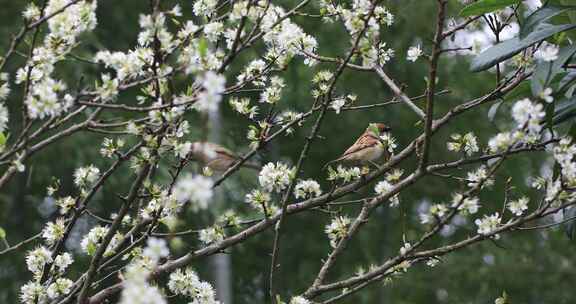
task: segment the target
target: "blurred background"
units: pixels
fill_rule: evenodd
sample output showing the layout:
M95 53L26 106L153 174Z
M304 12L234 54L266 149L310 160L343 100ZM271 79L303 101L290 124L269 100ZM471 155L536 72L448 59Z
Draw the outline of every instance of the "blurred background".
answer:
M497 243L485 242L447 256L434 269L419 264L387 285L378 282L342 303L491 303L505 290L513 303L574 303L574 244L560 228L539 232L518 232L504 236ZM99 155L99 146L104 138L101 134L83 133L68 138L34 156L28 164L25 172L16 176L0 193L0 226L6 230L9 244L15 244L38 233L46 222L57 217L54 201L46 196L46 188L55 177L61 179L61 195L75 194L72 174L75 168L92 164L102 168L110 164ZM452 193L463 187L456 182L439 178L427 178L420 181L401 195L401 205L396 208L381 206L339 259L329 280L343 279L372 264L378 264L397 253L403 242L417 239L425 229L419 222L418 213L432 203L449 202ZM197 261L191 265L204 279L215 283L226 303L265 303L273 232L268 230L215 258ZM319 133L326 138L313 146L302 177L317 179L326 191L330 186L321 167L328 160L334 159L355 140L369 122L384 122L390 125L401 149L423 130L412 111L399 104L364 111L330 112ZM280 257L281 268L276 277L283 298L303 292L316 276L322 260L331 249L323 228L331 219L323 212L310 211L286 218ZM406 87L409 97L424 93L427 66L422 58L414 64L405 60L406 50L412 45L421 44L425 53L430 49L434 18L435 1L407 0L388 0L388 6L395 15L395 24L382 32L384 39L396 52L396 57L385 67L389 74ZM148 1L126 0L122 1L99 1L97 30L87 36L73 53L82 58L90 58L100 49L125 51L135 46L138 32L138 15L149 12ZM437 114L444 113L450 108L489 91L495 85L495 75L489 72L477 74L468 73L468 61L466 56L447 56L440 61L439 88L450 90L450 94L437 97ZM185 213L178 230L206 227L225 210L232 209L245 219L258 217L244 202L244 195L257 185L256 173L244 169L220 187L217 201L210 210L200 214ZM240 153L248 152L247 121L233 112L224 100L219 114L212 117L191 116L189 120L193 130L190 140L210 138ZM495 186L481 194L481 215L501 210L505 179L512 176L513 194L533 196L527 185L528 178L546 169L544 156L514 158L498 174ZM494 122L487 120L488 107L461 116L447 129L436 134L432 154L433 162L455 160L460 156L446 151L446 141L451 133L476 132L483 147L490 136L507 124L508 113L504 102ZM297 58L283 75L288 85L278 107L287 110L306 111L313 101L310 95L313 74L323 69L334 69L334 65L320 64L310 70ZM32 278L25 265L25 253L39 243L31 243L18 251L0 256L0 303L16 303L20 286ZM375 74L346 71L336 89L336 94L358 94L357 106L391 100L391 92ZM299 16L293 20L318 39L320 55L341 56L348 50L349 38L341 24L327 24L318 19ZM313 120L309 120L291 136L277 140L258 156L262 163L272 160L296 161ZM120 205L114 193L125 193L132 174L116 174L100 192L91 206L94 213L107 217ZM21 13L27 1L0 0L0 51L4 53L11 37L21 26ZM58 75L74 87L80 75L86 75L86 83L93 83L99 67L71 59L59 65ZM72 278L76 278L86 267L89 259L78 251L80 238L97 222L89 217L81 219L67 247L76 254ZM476 232L471 219L459 218L428 246L455 242ZM171 237L172 252L176 257L200 246L196 235L177 238ZM242 54L226 75L231 84L243 64L262 55L263 46L259 44L257 48ZM190 15L193 1L165 0L161 4L165 10L180 2L186 15ZM12 111L18 110L22 88L13 87L15 92L7 105ZM134 90L120 95L120 102L136 103ZM372 194L373 184L361 192L345 198L352 199ZM9 71L13 73L23 60L16 55L10 63ZM458 1L450 1L450 14L455 17L461 6ZM357 207L345 207L340 212L354 217ZM414 159L403 162L403 167L408 173L415 163ZM318 12L316 0L303 11ZM19 128L18 115L12 115L11 126ZM169 175L161 171L156 182L161 183ZM290 0L281 2L287 8L297 2ZM462 175L467 171L463 169L451 172Z

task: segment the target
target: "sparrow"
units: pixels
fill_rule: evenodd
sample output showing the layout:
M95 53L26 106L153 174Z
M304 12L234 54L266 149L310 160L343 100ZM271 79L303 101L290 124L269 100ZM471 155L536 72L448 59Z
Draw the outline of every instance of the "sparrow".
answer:
M209 142L193 142L191 148L189 158L196 160L204 167L207 167L216 172L225 172L234 165L242 159L239 156L230 150L220 145ZM260 166L252 163L244 162L241 167L257 170L261 170Z
M389 160L390 154L386 146L381 141L380 136L392 130L391 128L382 123L370 123L364 132L340 157L327 163L324 167L325 168L330 164L337 162L341 162L357 164L374 164L374 161L384 158L385 160Z

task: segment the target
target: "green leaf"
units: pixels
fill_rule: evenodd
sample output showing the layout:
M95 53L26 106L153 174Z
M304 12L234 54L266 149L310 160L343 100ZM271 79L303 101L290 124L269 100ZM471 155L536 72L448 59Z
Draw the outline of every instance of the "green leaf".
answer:
M488 69L496 64L512 57L524 49L532 45L556 34L576 27L576 24L553 25L547 24L542 24L534 31L522 39L516 37L493 46L480 54L473 59L471 66L471 70L474 72L482 71Z
M520 38L525 37L531 32L540 24L544 22L549 20L555 16L576 8L575 6L566 6L550 5L542 7L535 11L530 15L526 19L524 23L520 32Z
M546 125L550 126L554 124L553 123L555 112L555 104L553 103L545 103L545 105Z
M576 100L575 96L570 98L566 98L562 100L557 104L552 122L554 126L555 125L559 124L575 116L576 116Z
M533 96L538 96L545 88L549 87L554 88L556 96L567 87L563 84L564 78L564 64L569 61L576 51L576 45L569 45L571 46L564 47L559 51L558 58L552 62L541 62L537 65L531 78L531 87Z
M6 142L6 136L2 133L0 131L0 146L4 146Z
M558 73L559 71L563 70L564 65L573 57L576 52L576 45L571 45L564 47L559 50L558 57L554 62L553 69L554 74Z
M537 64L535 69L531 78L531 91L534 96L538 96L548 85L549 82L552 77L553 62L548 62L544 61Z
M574 81L575 79L576 81L576 72L569 72L564 74L562 80L561 78L555 90L559 93L560 93L565 90L570 86L571 86ZM567 97L572 96L570 95L566 95Z
M531 90L530 81L526 80L522 82L511 91L507 94L505 96L505 100L516 100L528 97L532 96L531 95Z
M504 101L501 101L494 104L490 107L487 115L490 122L493 122L498 111L498 110Z
M202 58L204 58L207 54L208 48L208 44L206 39L202 37L199 40L198 46L198 50Z
M574 220L570 220L563 225L564 230L566 234L570 240L573 240L576 232L576 223ZM576 217L576 208L573 207L563 211L563 220L567 220ZM575 124L573 124L571 128L571 130L575 128Z
M89 242L87 248L87 253L89 256L93 256L96 252L97 248L95 243Z
M508 7L508 6L520 3L523 0L480 0L465 7L460 11L460 16L464 17L471 16L475 16L484 14Z
M0 239L6 239L6 232L1 226L0 229Z

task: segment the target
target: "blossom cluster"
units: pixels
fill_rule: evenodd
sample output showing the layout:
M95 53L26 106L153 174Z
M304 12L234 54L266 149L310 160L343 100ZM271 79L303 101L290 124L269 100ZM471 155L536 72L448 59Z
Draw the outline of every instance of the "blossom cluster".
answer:
M35 280L27 283L22 286L20 290L20 296L21 302L26 304L39 303L43 303L48 300L52 300L70 293L73 281L62 276L73 261L71 254L67 253L60 254L53 258L51 251L44 247L39 247L27 253L26 259L26 263L29 271L33 273ZM55 279L48 284L44 285L41 283L42 275L45 272L53 274Z
M463 135L459 134L454 134L450 136L451 141L447 142L447 147L449 151L458 152L464 152L468 157L480 151L477 138L472 131Z
M269 163L264 166L260 172L258 179L261 186L265 191L270 192L280 192L287 188L290 182L294 175L294 169L285 164L279 162L277 163Z
M192 269L188 268L184 270L179 269L172 273L169 278L168 287L173 294L184 296L192 300L192 303L205 304L216 304L221 303L215 299L215 291L211 284L205 281L201 281L197 274Z
M165 239L148 238L147 245L130 263L126 268L124 275L125 279L119 303L124 304L132 303L137 304L155 303L162 304L167 303L162 293L158 287L150 284L147 280L148 276L161 259L165 258L170 254Z
M339 216L334 218L330 224L325 227L325 233L327 234L330 241L330 245L334 248L336 247L338 242L347 235L348 230L351 223L351 218L344 216Z
M545 115L542 104L526 99L522 99L514 104L512 108L512 117L516 123L516 130L512 132L508 131L499 133L489 140L488 145L491 152L495 153L505 151L517 143L535 143L540 138L542 129L542 120Z
M40 119L59 116L73 106L75 97L66 92L67 86L62 80L54 79L52 75L55 69L55 65L65 57L77 44L77 37L81 34L92 30L97 26L96 15L97 1L78 1L77 3L70 5L63 11L57 14L48 20L49 33L45 36L43 44L34 49L31 60L17 71L15 79L15 84L25 84L31 88L25 99L25 103L29 117L33 119ZM68 4L66 0L49 0L45 8L44 14L49 15L59 11ZM30 4L23 15L32 20L40 16L39 10L34 4Z

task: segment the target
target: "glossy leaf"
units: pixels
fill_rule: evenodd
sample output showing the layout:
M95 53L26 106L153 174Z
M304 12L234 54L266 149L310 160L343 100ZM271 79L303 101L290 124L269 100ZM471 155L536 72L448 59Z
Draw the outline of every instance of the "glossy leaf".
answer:
M531 96L531 92L530 81L526 80L522 82L511 91L507 94L505 95L505 99L508 100L517 100L522 98L529 97Z
M576 6L566 6L548 5L538 9L528 16L524 23L520 32L520 38L525 37L531 32L540 24L549 20L555 16L561 14L570 10L576 9Z
M469 5L463 8L460 13L460 16L464 17L471 16L475 16L484 14L492 12L522 2L522 0L480 0Z
M564 225L564 230L567 235L569 239L573 240L576 232L576 223L574 219L576 216L576 207L566 209L563 213L563 220L567 221ZM571 129L575 129L575 125L572 125Z
M576 99L573 97L569 98L566 98L557 104L553 120L553 124L556 125L566 121L571 118L576 116Z
M531 90L533 95L536 96L538 95L547 87L550 80L553 76L553 62L540 62L536 67L531 78Z
M488 114L488 117L489 121L493 122L498 111L503 102L504 101L501 101L494 104L490 107L487 116Z
M555 25L543 24L539 26L531 33L522 39L516 37L493 46L475 57L472 62L471 69L474 72L485 70L490 68L496 64L512 57L524 49L534 44L561 32L575 28L576 24Z

